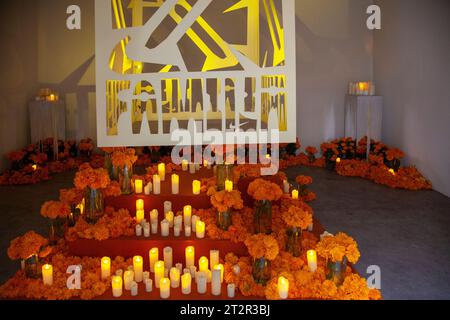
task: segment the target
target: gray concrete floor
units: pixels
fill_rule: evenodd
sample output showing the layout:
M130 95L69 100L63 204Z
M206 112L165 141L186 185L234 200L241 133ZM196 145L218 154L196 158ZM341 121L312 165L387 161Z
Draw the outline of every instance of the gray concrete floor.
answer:
M357 178L341 177L324 169L297 167L285 170L292 181L299 174L312 175L314 182L310 189L317 193L317 198L312 204L315 214L328 231L332 233L343 231L354 237L358 243L362 254L356 268L361 275L366 276L367 266L376 265L381 268L381 287L384 299L450 299L450 199L434 191L415 191L394 190ZM73 173L63 173L50 181L31 186L0 187L0 283L5 282L18 269L18 263L9 260L6 253L10 240L31 229L46 235L48 227L45 220L39 214L41 204L45 201L58 198L59 189L72 186Z

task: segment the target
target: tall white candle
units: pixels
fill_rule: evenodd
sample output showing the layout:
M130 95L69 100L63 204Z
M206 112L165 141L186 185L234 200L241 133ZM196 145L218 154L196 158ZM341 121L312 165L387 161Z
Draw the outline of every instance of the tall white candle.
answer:
M185 226L191 226L191 225L192 207L190 205L186 205L185 207L184 205L183 212L184 222Z
M200 239L203 239L205 236L205 223L199 220L197 220L196 225L196 237Z
M171 178L172 186L172 194L179 194L179 176L176 174L172 174Z
M150 223L152 224L156 222L157 224L158 222L158 220L159 214L157 209L153 209L150 213Z
M207 290L207 280L206 275L202 272L201 272L197 275L196 279L197 287L197 292L200 294L205 294Z
M155 280L155 285L158 289L159 287L160 281L163 277L164 279L164 274L165 270L164 261L157 261L154 266Z
M221 270L219 269L216 269L212 270L212 293L214 296L218 296L221 295Z
M123 277L124 279L124 284L125 290L131 290L131 285L134 280L134 271L128 270L127 269L124 273Z
M153 175L153 192L155 195L159 195L161 192L161 179L159 175Z
M234 298L235 296L235 284L231 283L227 285L227 294L228 298Z
M187 246L185 250L185 258L186 262L185 264L187 268L191 268L190 267L195 265L195 248L192 246Z
M108 257L103 257L101 260L101 275L103 281L109 277L110 277L111 269L111 259Z
M172 202L170 201L165 201L164 204L164 214L165 214L170 211L172 211Z
M192 278L190 274L191 273L185 273L181 276L182 292L185 296L186 295L191 293L191 290Z
M160 295L161 299L166 299L170 298L170 289L171 283L169 279L167 278L161 278L159 284L160 291Z
M149 250L149 255L150 271L153 272L154 272L154 265L158 260L159 262L159 249L155 247Z
M179 269L175 268L171 268L170 271L170 275L171 287L174 288L178 288L180 285L180 273Z
M121 276L113 276L111 280L111 284L112 288L113 297L117 298L121 296L122 296L123 290L123 281Z
M165 181L165 165L164 163L160 163L159 165L158 163L158 174L160 177L161 181Z
M163 250L163 254L165 266L165 268L169 269L172 268L173 264L173 249L170 247L165 247Z
M136 179L134 183L135 183L135 193L137 194L141 194L143 191L143 181L140 179Z
M164 237L168 237L169 235L170 225L169 220L168 222L165 218L161 223L161 235Z
M220 263L219 258L219 250L210 250L210 265L211 269L215 269L213 268Z
M307 259L309 270L312 272L316 272L317 268L317 254L315 250L308 250L307 253Z
M133 258L133 262L134 278L136 282L142 282L143 278L143 258L140 256L134 256Z

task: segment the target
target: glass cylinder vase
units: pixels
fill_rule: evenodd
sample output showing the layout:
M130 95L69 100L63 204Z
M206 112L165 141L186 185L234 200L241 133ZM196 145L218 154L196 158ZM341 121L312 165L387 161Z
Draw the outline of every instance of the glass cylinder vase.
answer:
M327 266L327 279L333 281L337 287L343 284L345 278L345 274L347 265L347 259L345 256L344 259L341 261L336 262L328 261Z
M85 201L85 207L84 209L85 219L88 223L95 224L98 220L104 213L104 201L103 196L101 190L88 188L86 192Z
M132 177L133 173L132 168L130 168L126 165L120 169L119 174L119 182L121 190L123 195L128 195L132 193L133 192L132 181Z
M270 280L271 276L271 262L268 260L264 258L260 258L258 259L254 259L252 274L254 279L256 283L262 285L266 285L269 280Z
M232 211L230 210L226 210L228 211L221 212L217 212L217 216L216 223L219 228L226 231L228 230L232 223Z
M54 219L51 219L50 222L49 236L49 240L51 244L56 244L59 239L63 239L64 238L67 227L67 218L58 218Z
M294 227L286 230L286 246L285 250L291 254L295 257L297 257L301 256L302 247L301 246L301 240L302 230L299 228Z
M41 271L39 267L39 259L37 254L32 255L26 259L22 260L22 263L23 269L27 278L36 279L40 278L41 274Z
M271 201L265 200L256 200L254 207L254 228L255 234L261 233L270 234L272 233L272 205Z
M233 164L217 164L216 167L216 177L217 187L219 191L225 190L225 182L227 179L233 181Z

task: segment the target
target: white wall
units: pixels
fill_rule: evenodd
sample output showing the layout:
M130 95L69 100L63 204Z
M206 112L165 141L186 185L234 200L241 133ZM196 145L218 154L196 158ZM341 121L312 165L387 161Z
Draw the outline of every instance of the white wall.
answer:
M446 0L382 0L377 2L382 11L382 30L375 32L374 62L375 80L380 94L384 95L383 140L404 150L407 156L406 162L417 166L420 171L433 182L434 188L444 194L450 197L450 34L450 1Z
M37 40L36 36L37 20L36 14L37 6L36 1L16 0L14 1L2 1L0 5L0 38L2 42L1 46L0 69L0 171L8 167L8 162L5 156L8 152L23 148L27 145L29 138L28 102L38 91L37 78Z

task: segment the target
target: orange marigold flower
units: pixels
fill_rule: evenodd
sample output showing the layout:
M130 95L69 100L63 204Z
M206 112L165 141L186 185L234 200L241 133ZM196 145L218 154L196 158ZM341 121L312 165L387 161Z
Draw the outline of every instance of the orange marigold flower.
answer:
M280 186L272 182L260 178L255 180L249 184L247 192L251 196L256 200L260 200L275 201L279 200L283 194L282 190L281 190Z

